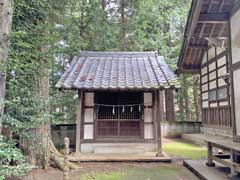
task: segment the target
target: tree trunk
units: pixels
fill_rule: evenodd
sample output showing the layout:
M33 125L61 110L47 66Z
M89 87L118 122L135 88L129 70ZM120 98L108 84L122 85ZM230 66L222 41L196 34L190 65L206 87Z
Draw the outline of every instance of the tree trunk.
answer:
M44 120L38 129L42 137L41 139L42 141L43 154L42 159L43 157L42 163L43 161L43 166L46 170L49 166L50 156L49 142L48 142L51 138L50 120L49 120L48 116L44 116ZM41 99L43 102L44 103L43 114L48 115L49 113L48 108L49 88L49 71L47 67L44 67L44 64L47 64L47 60L45 59L44 58L42 65L41 71L41 75L39 79L39 92ZM42 51L46 51L46 48L45 50Z
M103 12L105 12L106 6L106 0L101 0L101 4Z
M174 90L172 89L167 89L166 91L165 89L165 93L166 107L166 120L170 122L175 122L176 118L175 113L175 109L174 105L175 107L174 100Z
M189 103L188 88L187 75L185 74L183 74L183 88L182 86L183 92L184 101L185 111L185 117L186 121L190 121L190 114Z
M183 89L182 87L180 90L179 88L179 94L178 98L179 106L180 117L183 122L185 118L184 104ZM181 35L181 39L183 42L184 36L184 29L185 21L184 23L181 19L180 24L180 30L179 30ZM181 85L183 88L183 82L181 79Z
M41 147L42 150L38 156L39 157L40 156L41 161L41 166L45 169L49 168L49 164L52 159L53 163L63 171L66 165L64 161L64 156L57 151L59 150L56 149L51 137L51 133L50 120L48 114L50 113L49 110L49 76L50 78L49 70L47 66L48 60L47 58L44 58L41 63L40 75L39 80L39 94L43 103L44 103L44 108L43 108L41 113L44 114L44 121L37 127L36 132L37 130L37 135L40 135L40 139ZM68 162L67 166L72 169L76 169L78 167L72 163ZM42 52L46 54L48 46L42 48Z
M125 4L124 0L121 0L121 5L120 9L121 15L121 24L120 39L120 50L124 51L125 49L125 35L126 31L125 33L126 28L125 19Z
M196 75L193 76L194 86L194 103L196 115L197 121L201 121L201 111L199 93L199 77Z
M12 20L12 11L11 0L0 0L0 135L2 132L2 116L4 112L5 89L6 87L6 62L7 64L8 51L10 43L10 36Z

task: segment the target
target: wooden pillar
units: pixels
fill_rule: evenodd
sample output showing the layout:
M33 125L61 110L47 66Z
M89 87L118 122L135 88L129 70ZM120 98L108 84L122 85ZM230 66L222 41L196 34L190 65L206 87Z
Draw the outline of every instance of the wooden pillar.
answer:
M234 152L231 148L230 154L230 158L232 163L231 162L230 171L230 177L233 178L237 175L237 172L235 170L234 157Z
M161 125L160 121L162 120L162 115L160 96L161 98L160 93L158 89L156 92L155 90L155 115L156 133L157 149L157 156L162 156L162 146L161 129Z
M159 97L160 101L159 99L160 106L161 120L162 121L166 120L165 117L166 119L165 110L164 103L165 105L164 98L164 91L163 90L159 90L161 91L158 93L160 93Z
M82 108L83 96L83 92L84 91L80 90L78 92L77 108L77 112L76 127L76 148L75 152L78 153L81 151L81 129L82 113Z
M211 143L209 142L207 142L208 154L208 160L206 164L206 165L210 167L215 166L214 162L213 161L213 148Z

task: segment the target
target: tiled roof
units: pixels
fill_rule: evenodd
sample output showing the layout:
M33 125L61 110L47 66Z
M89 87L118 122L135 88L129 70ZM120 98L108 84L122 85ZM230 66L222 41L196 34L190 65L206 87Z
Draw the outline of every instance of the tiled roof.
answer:
M176 78L165 62L163 57L156 54L156 52L94 52L82 51L79 57L74 57L70 65L61 77L56 86L57 88L66 89L74 89L97 90L110 89L114 90L133 89L157 89L160 87L168 87L175 84L171 83L176 81Z

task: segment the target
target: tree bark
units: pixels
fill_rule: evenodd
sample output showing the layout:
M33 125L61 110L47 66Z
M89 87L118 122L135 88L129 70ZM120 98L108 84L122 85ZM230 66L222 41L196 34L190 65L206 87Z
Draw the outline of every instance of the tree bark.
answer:
M106 0L101 0L101 4L103 12L105 12L106 6Z
M168 89L166 90L165 91L166 107L166 120L170 122L175 122L176 120L175 111L174 96L174 90L172 89Z
M120 9L121 17L121 24L120 39L120 48L123 52L125 49L125 32L126 34L125 30L126 32L125 16L125 1L123 0L121 0L121 5Z
M4 112L5 88L6 90L6 65L7 61L8 53L10 42L10 36L12 21L12 11L11 0L0 0L0 134L2 134L2 116Z
M64 169L66 165L64 161L64 156L57 151L59 150L56 149L51 137L51 133L50 120L48 117L49 111L49 103L48 105L49 97L49 70L47 66L46 65L48 60L47 59L43 59L41 65L41 71L39 79L39 94L44 104L44 109L43 107L42 113L45 114L44 119L45 117L44 122L41 123L37 128L37 133L41 138L40 137L41 148L42 150L40 155L39 153L37 157L41 156L41 164L40 165L45 169L49 168L49 164L51 160L52 160L57 167L64 171ZM68 167L72 169L77 169L78 167L72 163L68 162ZM46 53L48 47L44 47L42 50L43 53Z
M201 121L201 110L200 103L199 88L199 76L195 75L193 76L194 86L194 103L196 115L197 121Z
M44 122L40 125L39 130L42 137L42 141L43 155L43 166L46 170L49 166L50 156L49 142L48 142L51 138L50 119L49 121L48 116L44 116ZM49 71L47 67L44 67L44 64L48 62L45 62L48 60L44 59L42 64L41 73L40 73L41 75L39 79L39 92L41 99L43 102L44 103L43 114L48 115L49 113L48 109L49 89ZM42 51L46 51L46 48L45 50Z
M182 86L183 92L184 101L185 111L185 117L186 121L190 121L190 114L189 103L188 88L187 75L185 74L183 74L183 88Z

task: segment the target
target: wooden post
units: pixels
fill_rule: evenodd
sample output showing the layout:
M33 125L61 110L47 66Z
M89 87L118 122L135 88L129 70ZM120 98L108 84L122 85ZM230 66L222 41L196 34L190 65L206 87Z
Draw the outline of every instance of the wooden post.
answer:
M69 138L65 137L64 139L65 149L64 163L64 167L63 180L69 180L69 171L68 160L67 156L69 153Z
M161 125L160 121L162 120L162 112L160 108L161 108L160 101L160 93L158 89L155 93L156 97L155 95L155 111L156 115L155 113L156 129L156 133L157 149L157 156L162 156L162 147L161 132Z
M206 164L206 165L210 167L215 166L215 163L213 161L213 157L212 159L213 155L213 151L212 144L209 142L207 142L208 154L208 160Z
M160 99L159 101L160 105L159 109L160 108L161 117L161 121L167 120L164 118L166 117L165 113L165 109L164 104L165 104L164 99L164 92L165 91L161 90L160 90L159 94L160 92L160 98L159 96Z
M235 172L234 161L234 152L231 148L230 155L230 157L232 164L230 167L230 176L232 179L235 175L236 176L237 173Z
M78 92L77 110L77 114L76 125L76 148L75 152L78 153L82 152L81 151L81 129L82 113L82 107L83 97L83 93L80 89Z

